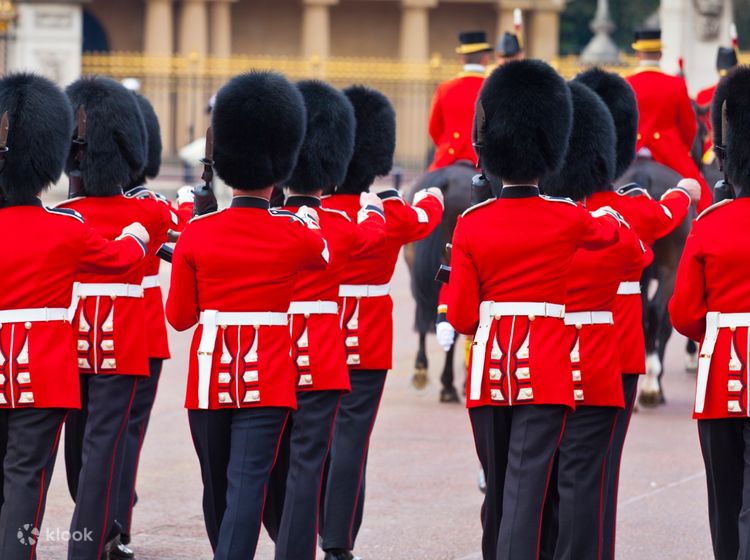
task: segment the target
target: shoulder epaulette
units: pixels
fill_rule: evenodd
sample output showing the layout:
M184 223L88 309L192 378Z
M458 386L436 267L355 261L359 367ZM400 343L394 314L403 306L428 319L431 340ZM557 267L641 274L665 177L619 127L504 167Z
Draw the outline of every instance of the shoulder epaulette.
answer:
M57 203L50 207L48 208L50 209L55 208L61 208L65 207L66 204L79 200L86 198L87 197L81 196L77 197L75 197L64 200Z
M82 215L75 210L70 208L44 207L47 212L53 214L70 217L76 219L82 223L84 223L84 219Z
M713 212L721 207L725 206L734 201L731 199L725 199L710 206L701 212L696 219L696 221L701 219L707 215Z
M170 204L170 200L168 198L161 194L153 191L150 191L152 195L153 195L155 199L161 202L169 205Z
M321 210L323 211L337 214L343 217L349 221L352 221L350 217L344 211L332 208L322 207L318 208L317 209L317 210Z
M556 197L545 195L539 195L544 200L552 202L565 203L577 207L578 205L576 202L569 198L565 197Z
M217 215L224 211L226 209L220 209L206 214L205 214L197 216L194 217L189 220L189 224L199 220Z
M152 198L154 194L150 190L143 186L139 186L125 192L124 195L127 198Z
M495 198L490 198L482 202L476 204L470 207L463 212L461 216L463 217L470 213L471 212L489 204L498 199Z
M650 199L651 197L650 193L645 188L641 186L636 183L630 183L619 188L616 193L621 196L645 196Z
M294 213L287 210L275 209L269 209L269 213L273 216L278 217L289 217L292 221L296 220L300 222L301 224L306 225L304 220L298 216Z
M398 190L394 189L388 189L377 194L377 195L382 201L397 200L404 204L405 203L401 195Z

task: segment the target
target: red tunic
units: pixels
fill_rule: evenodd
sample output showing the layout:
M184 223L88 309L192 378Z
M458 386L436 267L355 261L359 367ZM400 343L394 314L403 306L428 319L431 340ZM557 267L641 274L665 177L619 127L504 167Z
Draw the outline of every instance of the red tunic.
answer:
M627 78L635 92L639 111L638 140L637 149L645 147L649 149L654 160L672 169L683 177L693 178L701 184L702 190L699 211L711 205L712 192L689 153L693 143L697 129L697 122L687 90L684 79L666 74L655 68L643 68Z
M47 209L39 205L9 207L0 210L0 230L10 233L3 246L3 272L0 276L0 310L52 308L66 308L71 305L73 281L79 273L97 274L118 273L128 269L144 257L145 247L131 235L114 242L105 240L84 222L80 215L68 210ZM0 408L80 408L79 372L77 367L74 332L68 321L50 321L25 324L5 322L0 328Z
M144 297L123 297L93 296L80 298L74 321L78 336L78 359L80 372L86 374L118 374L149 376L147 316ZM167 239L167 233L172 223L170 215L162 203L149 199L139 199L118 195L109 197L88 197L72 199L61 203L60 207L74 209L84 216L88 224L106 239L115 239L124 226L136 221L144 225L151 237L147 254L153 255ZM139 265L115 276L92 273L81 274L75 279L82 284L104 284L113 283L141 286L148 263L145 258Z
M387 285L391 281L402 245L424 238L430 234L441 221L444 206L437 197L430 195L413 206L408 205L394 189L379 194L383 200L386 218L386 240L384 245L375 250L350 258L340 282L347 285ZM342 323L347 344L347 363L351 369L376 370L390 370L392 365L393 329L393 303L389 294L375 297L344 297L339 300ZM360 208L358 195L338 194L323 199L324 207L341 210L354 221Z
M652 261L653 253L645 247L631 227L621 227L619 243L598 251L578 250L574 257L568 284L566 300L566 314L577 312L613 312L618 288L621 282L634 276L640 277L643 270ZM573 325L566 325L568 345L570 349L573 372L574 395L577 405L624 407L621 375L620 354L618 342L618 331L614 324L581 325L580 329Z
M438 86L433 99L429 120L429 134L436 147L433 161L429 168L430 171L450 165L459 160L467 160L477 164L477 156L472 144L472 132L475 109L479 93L484 81L484 72L464 72L457 77L442 83Z
M457 222L451 254L451 279L448 290L448 320L459 333L475 336L479 321L480 302L531 302L563 304L574 255L579 248L598 249L617 243L619 236L619 221L608 215L595 219L585 208L566 199L550 199L539 196L536 187L505 187L500 199L492 199L469 209ZM562 319L547 317L508 316L492 321L484 367L481 395L477 401L467 397L467 407L531 404L556 404L574 407L572 372L566 329ZM490 368L502 370L500 379L492 382L488 373ZM471 386L471 363L466 386ZM502 395L493 401L491 394Z
M294 286L293 302L339 302L339 286L349 259L380 248L385 242L385 223L383 215L375 211L368 212L365 220L359 225L343 212L333 209L320 207L320 200L314 197L290 196L283 209L296 213L302 205L318 209L321 231L328 244L330 255L328 267L324 270L308 272L299 276ZM350 390L349 373L347 365L344 336L338 314L313 314L308 316L296 314L290 316L290 328L292 336L292 352L297 374L299 391Z
M587 205L591 210L604 206L609 206L621 214L644 244L648 247L652 246L656 240L670 233L682 223L687 215L691 204L689 196L681 189L668 190L660 201L653 200L644 189L624 188L617 192L597 193L587 201ZM645 340L643 329L643 307L641 294L617 295L614 307L615 326L617 331L620 363L623 374L645 374L646 370ZM640 282L643 271L634 269L622 280L626 282Z
M327 263L327 246L319 232L307 228L301 220L288 212L268 210L268 200L243 195L234 198L230 208L193 219L182 233L176 245L173 259L171 281L166 307L167 320L177 331L183 331L197 324L202 310L216 310L222 312L287 312L292 298L295 281L301 271L324 269ZM215 343L209 390L209 409L263 407L296 407L297 373L290 356L291 340L288 326L227 326L218 330ZM198 410L198 349L203 327L199 326L194 333L190 354L185 407ZM248 391L257 391L258 398L250 402L245 398ZM220 402L219 393L228 396Z
M702 109L707 111L700 119L706 128L707 136L704 145L704 154L709 150L710 150L713 144L712 139L712 130L711 107L718 83L700 91L696 97L696 104Z
M696 341L703 340L706 328L706 314L710 312L731 313L750 313L750 287L747 265L750 260L750 197L717 204L700 216L688 238L678 271L674 294L669 306L672 323L679 332ZM694 414L695 419L744 418L750 417L750 340L747 327L740 327L733 331L729 328L720 329L711 361L704 412Z

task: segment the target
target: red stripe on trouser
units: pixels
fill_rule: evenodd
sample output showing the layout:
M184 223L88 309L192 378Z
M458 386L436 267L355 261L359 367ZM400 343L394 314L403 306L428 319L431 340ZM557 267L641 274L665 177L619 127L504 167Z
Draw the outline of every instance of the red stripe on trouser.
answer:
M543 512L547 494L549 490L549 484L556 454L563 437L568 416L568 412L566 410L563 420L559 436L553 453L550 459L542 504L542 511L540 511L537 535L536 557L539 558L540 552Z
M335 421L341 406L341 402L343 398L343 394L339 396L339 399L335 411L332 418L328 441L326 457L323 464L324 466L321 470L320 480L317 498L317 504L316 511L320 512L320 507L322 496L323 482L324 484L325 464L331 447L333 434L335 426ZM315 521L315 535L318 535L319 531L319 516L316 514ZM314 545L312 553L312 559L315 560L317 553L317 546Z
M604 454L601 471L600 492L598 534L597 559L601 560L602 554L601 546L602 542L603 514L604 499L606 484L606 477L608 457L614 436L617 420L617 413L615 413L612 423L612 426L607 448L608 452Z
M278 437L274 459L266 475L263 487L263 502L260 514L260 519L263 520L265 508L267 493L268 482L272 472L277 462L281 444L283 437L290 415L289 411L285 418ZM259 530L256 536L256 541L260 536L260 532L263 524L262 521L259 525Z
M129 420L131 407L135 396L138 380L134 381L129 403L114 444L109 474L105 504L105 509L101 535L97 551L97 559L101 556L104 543L109 528L107 525L110 503L110 496L117 452L124 429L126 428Z

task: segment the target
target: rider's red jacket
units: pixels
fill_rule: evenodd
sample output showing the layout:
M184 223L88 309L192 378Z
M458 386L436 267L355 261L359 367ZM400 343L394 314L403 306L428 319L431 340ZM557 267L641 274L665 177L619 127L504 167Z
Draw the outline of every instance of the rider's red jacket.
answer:
M683 189L672 189L667 191L660 201L653 200L643 188L625 187L617 192L604 192L595 194L587 202L587 207L592 210L604 206L610 206L621 214L644 244L649 248L658 239L670 233L681 224L687 215L690 205L690 198ZM629 293L617 295L614 307L615 324L618 335L619 359L623 374L645 374L645 341L643 327L643 307L640 293ZM639 283L644 270L633 270L621 280L630 283Z
M747 263L750 258L750 229L746 226L750 220L750 198L744 197L733 201L726 201L713 206L697 219L687 240L678 271L674 293L669 308L673 325L681 333L693 340L702 341L707 333L706 316L710 311L725 314L750 314L750 283L747 279ZM704 411L693 415L697 419L742 418L750 417L750 337L747 316L733 318L741 324L733 326L725 324L718 329L715 347L710 353L710 369ZM703 346L701 354L707 350Z
M707 134L704 144L704 154L713 146L712 137L711 107L718 83L700 91L696 96L696 103L700 109L707 111L700 119L706 128Z
M648 148L654 160L672 169L683 177L696 179L703 189L699 208L699 212L711 205L712 198L711 191L695 163L689 154L697 131L697 122L687 90L684 79L661 72L658 68L643 67L627 78L635 92L638 104L639 116L637 149Z
M574 408L573 383L568 336L562 316L552 314L564 304L574 256L579 248L600 249L615 244L619 238L619 222L608 214L596 219L582 206L566 199L552 199L540 196L537 187L504 187L501 196L470 208L457 221L451 254L451 275L448 291L448 320L459 333L475 336L480 325L480 304L487 302L518 304L519 315L488 316L488 332L484 362L481 368L481 393L478 399L467 396L467 407L554 404ZM550 312L538 317L526 311L528 303L544 305ZM472 370L477 350L476 335L466 387L472 387Z

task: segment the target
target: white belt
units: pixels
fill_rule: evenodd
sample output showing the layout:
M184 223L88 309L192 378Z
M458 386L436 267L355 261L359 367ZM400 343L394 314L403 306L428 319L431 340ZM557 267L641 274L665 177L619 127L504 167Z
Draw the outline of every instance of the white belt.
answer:
M96 296L122 297L139 298L143 298L143 286L134 284L114 283L79 283L75 290L75 295L79 297Z
M68 310L64 308L31 308L27 309L22 309L0 310L0 325L7 323L15 323L59 321L66 321L68 318Z
M299 315L338 314L338 305L336 302L328 301L296 301L291 303L287 314L294 315Z
M341 285L339 289L339 297L376 297L389 295L390 291L390 284L385 284L383 285Z
M614 324L613 316L612 312L606 311L594 311L592 312L566 312L564 320L566 325L579 327L585 325L591 325Z
M158 275L152 275L150 276L145 276L142 281L141 285L144 290L154 288L160 287L160 280Z
M206 410L209 406L209 390L214 348L219 327L232 326L285 326L289 323L287 313L277 312L221 312L214 310L205 310L200 313L199 323L204 326L198 348L198 366L199 370L198 389L198 407Z
M750 313L728 313L710 312L706 314L706 328L704 340L700 351L698 367L695 406L695 413L702 413L704 408L711 362L714 349L718 338L719 330L723 328L733 328L750 327Z
M565 305L533 302L499 302L485 301L480 304L479 311L479 323L472 347L472 362L470 396L470 400L478 400L481 395L481 389L484 372L484 364L486 353L486 348L493 320L505 316L527 316L531 319L538 317L546 317L562 319L565 315Z
M621 282L618 288L617 295L632 295L641 294L641 287L640 282L632 281L626 282Z

